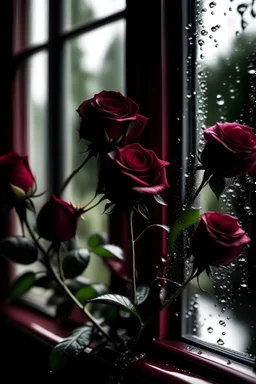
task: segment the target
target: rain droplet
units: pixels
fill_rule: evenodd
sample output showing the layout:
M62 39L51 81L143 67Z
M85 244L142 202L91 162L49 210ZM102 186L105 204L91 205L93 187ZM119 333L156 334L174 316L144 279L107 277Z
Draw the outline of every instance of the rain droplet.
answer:
M201 349L200 351L199 349L198 354L201 355L202 353Z
M239 285L243 288L247 288L247 284L246 283L242 283Z
M209 6L210 8L214 8L212 7L216 6L216 1L215 3L214 1L210 3Z
M208 327L207 331L209 332L207 333L213 333L213 328L212 327Z
M242 16L243 14L246 10L248 6L248 4L240 4L237 8L238 14L239 12Z
M211 35L209 35L209 38L212 39L214 37Z
M224 327L226 327L226 323L222 320L220 320L219 323L221 325Z
M225 344L223 340L222 339L218 339L217 342L218 345L224 345Z
M222 335L225 336L226 334L226 332L222 332Z
M208 34L208 30L207 32L204 28L201 32L201 35L206 36Z
M200 39L198 41L199 46L202 46L204 44L204 40Z
M256 73L256 66L254 64L250 63L248 66L247 70L249 74L255 75Z
M188 346L185 348L189 351L192 351L193 349L193 347L192 346Z
M212 27L211 30L212 32L216 32L220 27L220 26L218 23L217 25Z
M225 102L221 94L217 94L216 99L216 103L219 105L224 105Z

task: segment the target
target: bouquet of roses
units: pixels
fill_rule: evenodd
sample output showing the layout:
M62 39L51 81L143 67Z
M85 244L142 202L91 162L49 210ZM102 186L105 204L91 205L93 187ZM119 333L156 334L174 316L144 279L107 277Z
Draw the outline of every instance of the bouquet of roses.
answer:
M57 314L69 315L75 304L85 316L85 324L74 331L68 338L61 341L53 350L50 357L50 369L55 372L83 351L94 340L105 340L122 352L143 350L148 328L156 315L173 302L190 281L205 271L210 275L212 266L225 267L241 253L250 240L234 216L217 212L206 212L200 215L200 210L192 205L207 183L218 200L224 191L226 180L248 172L253 178L256 170L256 137L251 128L237 123L218 123L204 131L205 145L199 155L195 171L200 171L203 175L199 186L171 227L156 223L147 224L141 234L134 236L133 222L139 214L149 220L148 202L152 200L159 204L167 205L161 194L170 187L167 178L169 163L159 158L153 150L144 148L137 142L149 119L138 113L139 107L132 99L114 91L102 91L80 105L77 111L81 119L79 135L89 143L85 160L66 180L57 195L52 195L37 214L32 200L38 196L35 178L30 169L28 158L12 152L0 156L1 189L0 194L2 215L15 208L23 231L23 236L12 236L2 240L0 246L1 255L13 262L28 265L38 260L42 265L42 273L26 272L11 283L9 291L9 299L17 299L35 286L53 289L54 295L63 298L57 309ZM117 244L108 244L105 238L99 234L92 235L88 240L88 248L79 248L75 240L80 217L103 201L106 201L104 213L125 212L129 224L132 272L127 283L127 296L111 292L108 287L88 281L84 283L77 278L87 269L90 258L98 255L108 261L113 259L121 263L125 255ZM135 242L147 230L156 226L167 232L168 253L150 286L137 286L138 277L136 269ZM98 182L94 198L83 207L64 201L60 196L71 180L92 157L97 158L98 172ZM188 226L193 230L187 252L191 262L190 273L173 293L167 294L165 284L173 281L168 266L175 248L177 239ZM28 209L35 214L36 228L32 228L28 218ZM88 308L98 304L102 310L99 316L95 316ZM121 321L123 332L118 332L115 321Z

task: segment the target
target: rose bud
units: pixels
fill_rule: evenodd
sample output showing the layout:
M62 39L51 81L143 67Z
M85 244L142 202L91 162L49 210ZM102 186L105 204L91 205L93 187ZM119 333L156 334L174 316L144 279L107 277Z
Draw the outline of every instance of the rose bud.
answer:
M250 238L246 236L245 231L241 228L237 219L229 214L221 214L217 212L206 212L201 217L201 219L190 240L190 253L194 256L196 265L206 267L210 265L226 265L233 261L243 250L246 244L250 243Z
M235 122L233 123L216 123L216 125L205 130L204 135L206 142L205 146L201 154L201 162L209 175L216 174L221 177L228 178L240 175L248 171L256 161L256 136L253 132L252 129L244 125Z
M77 112L81 118L80 129L79 131L80 137L90 142L94 148L96 148L98 152L107 152L114 149L118 145L125 145L137 140L143 131L148 118L138 114L139 107L131 98L123 96L121 93L113 91L103 91L94 95L93 98L86 100L78 107Z
M103 168L102 174L106 197L112 202L131 205L130 204L139 200L146 195L155 195L160 193L169 188L169 186L166 175L166 168L169 164L169 162L159 159L153 150L144 149L139 143L133 143L121 148L107 154Z
M20 156L14 152L10 152L1 156L0 157L0 169L1 185L0 200L1 208L8 211L14 207L18 203L28 197L32 196L35 191L36 187L35 180L30 168L28 160L28 156Z
M51 197L45 204L41 209L38 215L37 220L37 228L39 236L43 238L52 242L56 242L66 241L74 237L75 237L78 224L78 220L80 215L80 210L76 209L70 204L52 195Z

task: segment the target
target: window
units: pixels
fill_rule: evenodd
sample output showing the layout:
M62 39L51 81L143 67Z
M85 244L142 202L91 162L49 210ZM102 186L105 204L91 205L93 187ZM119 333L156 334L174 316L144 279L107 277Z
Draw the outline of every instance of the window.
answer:
M203 145L202 131L218 121L239 121L255 128L255 80L256 56L255 2L234 0L186 0L171 2L167 0L147 2L147 18L145 14L145 3L131 0L30 0L23 3L16 0L15 7L14 61L15 65L14 114L14 129L21 133L13 145L19 154L29 151L33 171L38 177L39 193L47 188L50 193L57 191L67 175L83 161L84 143L78 141L77 131L79 119L75 111L80 102L103 89L113 89L129 95L140 105L142 115L151 116L142 137L142 145L155 150L160 157L170 161L169 178L171 188L166 197L169 207L150 206L152 222L172 225L173 221L198 182L193 169L198 141ZM213 372L216 383L221 374L220 366L211 370L210 363L218 356L225 355L221 363L233 368L236 361L243 363L243 369L253 365L256 357L255 326L255 242L225 271L215 268L211 280L201 274L199 281L201 290L194 280L172 307L160 314L153 336L158 340L152 352L155 364L163 364L161 370L176 370L172 363L210 379ZM239 176L234 184L226 186L221 205L216 206L210 190L206 189L197 200L203 211L214 210L242 213L242 224L252 239L256 238L254 213L255 209L255 191L251 179ZM141 284L150 284L168 250L165 232L154 230L154 238L149 231L136 244L137 265ZM123 216L109 218L100 215L103 206L99 206L99 210L88 215L79 228L79 242L83 245L89 235L96 231L108 233L113 242L124 246L125 252L130 253L127 224ZM90 165L77 175L65 192L65 199L80 203L89 201L94 191L95 164L91 161ZM96 259L86 273L107 283L111 282L116 290L122 291L126 274L130 273L129 257L117 274L112 276L100 260ZM167 287L170 295L184 280L184 273L189 268L185 256L189 236L183 236L169 269L174 283ZM44 305L51 292L43 296L40 288L33 288L33 301ZM136 224L135 231L139 234L146 224L142 218ZM37 208L41 207L48 194L37 200ZM193 354L202 359L194 366ZM237 201L237 190L242 193L241 201ZM214 353L205 358L207 349ZM226 377L236 376L235 370ZM255 377L250 369L250 379Z
M37 179L38 193L46 193L34 201L38 212L50 193L56 193L65 179L84 159L86 147L83 140L79 141L79 118L76 110L83 101L104 89L116 90L125 94L125 0L91 1L31 1L24 3L17 1L14 8L15 13L14 59L16 63L16 103L21 107L14 123L21 124L25 139L16 143L17 153L29 153L32 170ZM94 195L96 184L96 162L92 158L87 167L80 171L65 191L65 199L76 204L86 204ZM93 212L89 212L79 226L78 241L80 247L85 246L90 235L96 232L108 233L107 215L101 215L103 208L102 203ZM91 259L86 275L94 280L106 283L110 281L110 272L100 258L95 257ZM46 292L40 288L34 287L28 296L32 301L44 304L51 294L50 290ZM20 273L27 268L22 266L16 268L16 273ZM39 272L41 267L35 263L34 268ZM15 231L21 231L18 225Z

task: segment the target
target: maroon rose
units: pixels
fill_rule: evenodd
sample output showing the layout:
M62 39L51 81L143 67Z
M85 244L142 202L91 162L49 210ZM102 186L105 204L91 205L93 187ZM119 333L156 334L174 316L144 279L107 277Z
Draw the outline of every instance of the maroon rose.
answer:
M51 197L45 204L41 209L38 215L37 220L37 227L39 236L47 240L54 242L58 242L65 241L69 240L75 236L77 228L79 215L80 215L79 210L77 210L70 204L52 195Z
M140 199L142 195L155 195L160 193L169 188L169 186L166 175L166 168L169 164L169 162L159 159L153 150L144 149L139 143L134 143L110 152L106 155L106 159L102 173L103 174L105 193L106 197L112 202L121 203L130 205L130 203Z
M32 174L28 160L28 156L21 156L14 152L10 152L0 156L0 174L1 184L0 199L1 211L7 211L11 209L19 202L27 197L29 197L34 193L36 188L35 181L33 174Z
M195 263L199 266L218 265L226 265L233 261L242 251L246 244L250 243L250 238L246 236L245 231L241 228L237 219L229 214L221 214L217 212L206 212L201 217L201 219L190 240L190 250L195 259Z
M204 131L204 136L206 140L206 144L201 154L201 161L205 169L208 174L216 174L221 177L225 177L227 178L237 176L248 171L256 161L256 136L253 132L252 129L244 125L235 122L233 123L223 123L225 124L218 123L214 126L209 128Z
M131 98L123 96L121 93L113 91L103 91L94 95L93 98L86 100L78 107L77 111L81 118L80 131L80 137L92 143L95 148L100 151L105 152L112 146L121 144L125 145L134 141L137 140L143 131L148 118L138 114L139 107Z

